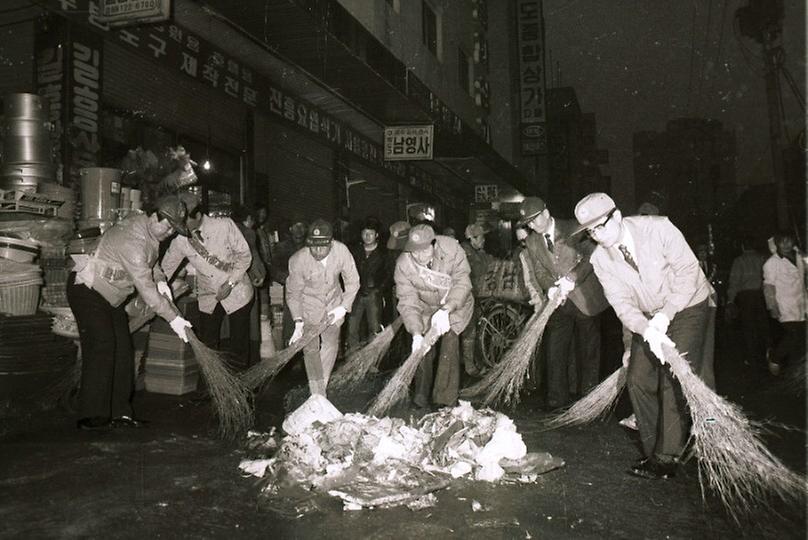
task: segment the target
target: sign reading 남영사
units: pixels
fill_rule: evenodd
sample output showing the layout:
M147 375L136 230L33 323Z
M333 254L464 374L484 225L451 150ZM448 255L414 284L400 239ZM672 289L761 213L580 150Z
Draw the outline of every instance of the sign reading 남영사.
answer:
M418 125L416 126L403 126L385 127L384 132L384 157L385 161L406 160L431 160L433 156L434 125Z
M171 0L100 0L100 19L111 26L116 27L164 21L169 19L170 13Z

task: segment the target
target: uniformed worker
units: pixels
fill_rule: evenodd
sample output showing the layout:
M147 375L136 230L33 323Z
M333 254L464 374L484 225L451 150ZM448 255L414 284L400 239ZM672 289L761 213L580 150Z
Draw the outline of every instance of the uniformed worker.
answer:
M69 275L67 290L68 301L78 325L82 350L82 368L79 401L78 429L95 430L113 427L140 427L142 422L135 419L132 404L134 385L134 362L132 342L124 306L128 298L136 291L150 309L166 320L181 339L187 341L186 331L192 325L181 317L172 303L171 291L157 262L160 242L169 238L176 231L185 232L186 209L181 200L173 195L159 199L155 213L130 216L104 233L93 256Z
M339 349L340 328L353 303L359 289L359 276L351 253L344 244L333 239L333 229L331 224L319 218L310 225L306 238L306 246L293 254L289 260L288 275L286 282L286 301L295 324L290 344L294 343L302 337L305 328L311 327L316 328L324 321L329 325L322 333L318 339L314 339L303 348L305 366L311 394L326 395L326 389ZM340 285L340 276L345 288Z
M410 230L403 254L397 260L394 276L398 301L397 308L402 317L404 326L412 336L412 351L418 349L430 327L434 327L441 337L438 345L440 352L436 371L434 360L437 347L432 348L422 360L416 373L413 403L420 408L428 408L433 403L439 406L452 406L456 404L460 385L459 336L466 328L472 316L474 301L471 292L470 268L464 251L455 239L436 234L430 225L420 224Z

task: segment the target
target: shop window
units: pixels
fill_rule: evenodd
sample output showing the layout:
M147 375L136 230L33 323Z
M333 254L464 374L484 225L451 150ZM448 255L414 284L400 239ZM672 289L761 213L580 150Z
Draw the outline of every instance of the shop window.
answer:
M422 0L422 36L424 45L437 57L439 57L439 41L438 37L439 23L438 17L434 9L426 0Z
M458 48L458 81L460 86L466 93L471 94L471 73L472 65L469 57L462 48Z

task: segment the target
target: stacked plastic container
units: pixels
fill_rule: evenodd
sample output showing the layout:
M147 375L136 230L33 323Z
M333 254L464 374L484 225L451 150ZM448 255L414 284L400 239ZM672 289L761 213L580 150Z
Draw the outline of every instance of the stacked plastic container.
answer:
M15 316L26 316L36 314L40 293L40 288L43 282L39 265L31 263L38 252L38 247L35 243L18 239L12 237L0 236L0 313Z

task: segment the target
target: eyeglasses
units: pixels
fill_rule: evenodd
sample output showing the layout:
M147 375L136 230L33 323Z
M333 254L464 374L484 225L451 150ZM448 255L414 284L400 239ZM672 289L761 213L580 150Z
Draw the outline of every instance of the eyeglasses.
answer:
M606 216L606 219L601 223L597 225L587 229L588 234L592 235L600 233L605 227L617 209L615 206Z

